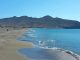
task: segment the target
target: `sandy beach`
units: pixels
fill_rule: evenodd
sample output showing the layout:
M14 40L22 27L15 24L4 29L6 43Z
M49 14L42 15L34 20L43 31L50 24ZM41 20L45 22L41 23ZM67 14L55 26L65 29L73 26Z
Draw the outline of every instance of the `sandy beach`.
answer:
M68 51L64 51L61 49L50 49L36 48L32 48L32 43L22 41L18 41L17 39L22 36L24 35L22 34L26 33L24 32L28 30L26 29L20 29L18 30L12 30L8 31L4 30L6 31L2 30L5 32L1 32L0 30L0 60L37 60L35 59L40 60L45 60L43 59L50 60L54 60L52 59L59 60L80 60L80 58L78 58L75 54L71 53ZM19 50L20 49L23 48L23 53L20 53ZM27 49L24 49L25 48Z
M17 49L20 48L27 47L31 47L32 46L31 43L29 43L25 42L27 43L23 42L16 41L17 38L21 37L26 30L27 29L19 29L21 30L16 30L6 31L2 30L5 32L1 32L0 30L0 60L28 60L27 56L26 58L23 56L17 53Z

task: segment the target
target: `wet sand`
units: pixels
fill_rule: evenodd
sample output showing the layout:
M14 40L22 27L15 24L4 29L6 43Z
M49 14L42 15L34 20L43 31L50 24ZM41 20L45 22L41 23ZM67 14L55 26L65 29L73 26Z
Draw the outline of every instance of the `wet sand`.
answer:
M26 48L18 50L24 55L27 57L31 58L31 60L80 60L79 56L75 55L74 57L73 55L75 54L69 53L68 54L65 50L57 48L46 48L48 49L44 48Z
M0 60L30 60L28 58L23 56L19 54L18 55L17 49L25 47L32 47L31 43L25 42L20 42L15 40L20 37L21 37L26 30L27 29L22 29L18 30L13 30L6 32L8 31L0 32Z

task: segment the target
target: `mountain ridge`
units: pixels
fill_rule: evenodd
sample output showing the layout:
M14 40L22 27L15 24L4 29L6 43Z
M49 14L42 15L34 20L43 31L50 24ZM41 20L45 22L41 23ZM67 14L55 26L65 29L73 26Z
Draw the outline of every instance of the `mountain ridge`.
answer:
M67 19L64 19L56 17L54 18L48 15L38 18L34 17L22 16L18 17L14 16L13 17L5 18L0 19L0 27L8 27L21 28L58 28L71 29L80 29L80 22L78 21L71 20Z

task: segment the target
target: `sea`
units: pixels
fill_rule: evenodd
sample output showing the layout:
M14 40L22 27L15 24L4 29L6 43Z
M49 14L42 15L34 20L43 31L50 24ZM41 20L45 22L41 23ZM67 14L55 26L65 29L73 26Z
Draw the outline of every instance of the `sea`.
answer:
M31 28L27 29L23 36L19 39L20 41L31 42L34 46L35 47L49 48L53 48L56 47L61 48L67 50L69 50L80 55L80 29L59 29L45 28Z

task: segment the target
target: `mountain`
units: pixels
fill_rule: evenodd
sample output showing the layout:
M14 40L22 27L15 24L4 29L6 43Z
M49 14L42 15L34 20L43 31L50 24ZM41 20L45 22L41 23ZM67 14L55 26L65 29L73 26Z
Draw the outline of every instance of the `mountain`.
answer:
M13 17L0 19L0 26L1 28L6 27L20 28L59 28L72 29L79 29L80 27L80 22L72 20L65 19L59 18L58 17L54 18L48 15L45 16L40 18L36 18L25 16L17 17L15 16Z

